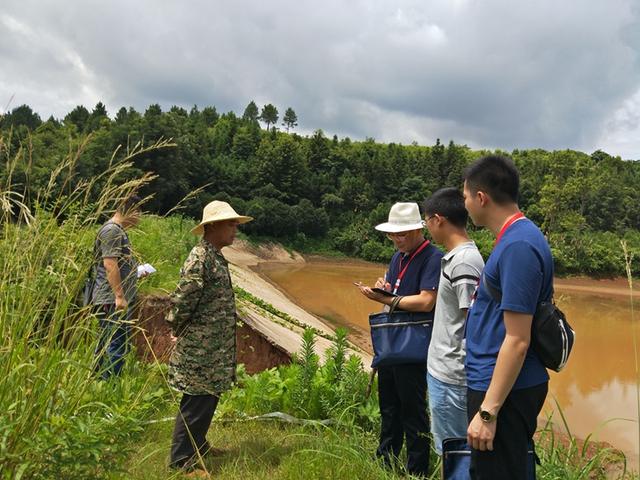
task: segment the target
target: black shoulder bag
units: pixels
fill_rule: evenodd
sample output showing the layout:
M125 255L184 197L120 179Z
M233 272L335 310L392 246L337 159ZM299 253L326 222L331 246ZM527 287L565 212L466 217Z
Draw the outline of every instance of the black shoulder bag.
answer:
M574 343L575 333L566 319L565 315L556 305L553 301L553 292L551 300L538 303L532 322L531 339L531 345L545 367L558 372L562 370L566 364ZM483 283L493 299L500 304L502 297L502 292L491 285L483 274Z

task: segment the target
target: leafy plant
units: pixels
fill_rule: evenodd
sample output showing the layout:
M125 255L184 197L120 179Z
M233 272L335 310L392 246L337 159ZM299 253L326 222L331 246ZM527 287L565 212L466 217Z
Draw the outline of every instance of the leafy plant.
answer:
M223 397L219 412L224 417L242 417L280 411L302 418L322 420L331 419L343 425L349 424L369 428L377 428L379 414L376 396L366 397L369 375L365 370L359 357L352 355L347 358L347 333L342 328L338 330L332 346L328 351L323 365L315 351L315 336L313 331L309 329L304 332L301 350L294 360L293 364L267 370L248 377L241 367L238 371L238 387L226 393Z

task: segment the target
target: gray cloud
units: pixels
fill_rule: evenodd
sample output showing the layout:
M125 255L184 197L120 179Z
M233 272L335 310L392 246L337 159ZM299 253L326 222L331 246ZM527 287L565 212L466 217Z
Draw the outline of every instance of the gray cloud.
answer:
M374 137L384 141L432 143L437 137L479 147L604 149L625 157L640 158L639 103L636 92L640 89L640 15L636 0L591 0L519 2L504 0L399 1L391 2L366 0L313 2L304 1L236 2L73 1L64 3L9 0L0 14L0 106L15 94L13 105L28 103L44 116L62 116L78 103L90 106L102 99L113 113L118 107L132 105L141 110L153 102L166 106L214 105L221 111L232 109L240 113L250 100L274 103L282 113L290 105L297 111L303 132L317 128L354 138Z

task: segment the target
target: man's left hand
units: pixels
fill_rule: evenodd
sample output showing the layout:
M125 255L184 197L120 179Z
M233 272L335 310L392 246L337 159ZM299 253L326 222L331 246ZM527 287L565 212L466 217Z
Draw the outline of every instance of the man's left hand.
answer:
M493 450L493 441L495 437L497 423L497 419L496 419L489 423L485 422L480 418L479 413L476 414L469 425L467 433L467 440L470 446L475 449L480 451Z
M373 291L370 287L363 285L359 285L358 287L363 295L370 299L380 303L386 304L385 299L390 297L388 297L384 295Z

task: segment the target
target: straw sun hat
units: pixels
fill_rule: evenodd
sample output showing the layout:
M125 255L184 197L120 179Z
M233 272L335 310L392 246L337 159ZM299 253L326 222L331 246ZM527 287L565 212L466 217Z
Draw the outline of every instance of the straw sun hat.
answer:
M421 217L417 203L406 202L408 203L399 202L394 204L391 208L388 217L388 222L383 223L376 226L375 229L387 233L395 233L421 229L424 227L424 222Z
M198 226L190 231L195 235L201 235L204 231L204 225L207 224L227 220L236 220L241 224L254 220L252 217L239 215L227 202L219 201L212 201L204 207L202 220Z

